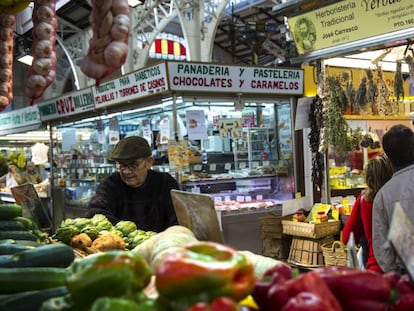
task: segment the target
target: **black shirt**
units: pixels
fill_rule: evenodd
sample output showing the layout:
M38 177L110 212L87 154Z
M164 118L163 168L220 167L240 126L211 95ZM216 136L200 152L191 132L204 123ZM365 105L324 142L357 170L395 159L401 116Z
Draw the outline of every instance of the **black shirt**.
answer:
M135 222L138 229L149 231L161 232L169 227L178 223L170 194L170 189L180 189L177 182L169 173L160 172L149 170L147 178L144 184L136 188L131 187L125 184L122 180L119 173L113 173L102 181L98 187L95 194L90 200L86 217L91 217L96 214L104 214L114 225L121 220L127 220Z

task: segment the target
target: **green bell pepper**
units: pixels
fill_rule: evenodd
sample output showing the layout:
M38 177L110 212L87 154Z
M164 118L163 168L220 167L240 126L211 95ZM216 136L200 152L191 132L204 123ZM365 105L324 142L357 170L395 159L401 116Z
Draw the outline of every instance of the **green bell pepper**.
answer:
M212 302L216 297L225 296L231 298L237 301L241 300L250 294L254 286L255 280L253 265L249 259L231 247L221 244L213 242L194 242L183 247L182 251L170 254L164 259L161 265L157 268L155 281L157 290L159 294L159 300L173 310L185 309L198 302Z
M67 286L73 300L77 303L86 304L90 304L96 299L103 296L110 297L131 297L148 285L151 279L152 271L145 259L140 255L130 251L115 250L111 251L93 254L76 261L69 267L69 271L67 279Z
M121 298L99 297L101 298L96 299L92 305L90 311L141 311L141 309L133 300L122 298Z

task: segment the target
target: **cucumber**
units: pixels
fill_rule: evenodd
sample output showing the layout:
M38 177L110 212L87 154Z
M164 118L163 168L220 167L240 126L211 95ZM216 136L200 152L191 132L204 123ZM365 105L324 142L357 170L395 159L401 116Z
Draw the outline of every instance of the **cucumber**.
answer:
M36 290L41 290L54 287L65 286L68 269L64 268L29 267L31 268L0 268L0 294L8 294Z
M37 241L38 239L38 237L30 231L24 230L19 231L3 230L4 231L0 231L0 240L8 239L21 240L28 240Z
M62 296L68 294L68 290L66 286L62 286L58 287L54 287L42 290L27 291L15 294L9 294L4 296L0 298L0 310L5 311L36 311L39 309L43 302L51 298Z
M0 256L0 268L12 267L16 268L21 267L67 267L73 262L75 258L75 254L72 247L69 246L62 243L56 243L52 244L47 244L33 248L25 250L9 255L4 255Z
M35 246L24 245L20 244L0 244L0 255L9 255L26 250L34 248Z
M13 219L14 218L20 216L22 216L22 208L20 205L11 203L1 203L0 206L0 219L5 220Z
M10 230L11 231L21 231L28 230L22 223L14 219L10 219L12 220L0 220L0 230L4 230L6 231Z
M35 223L33 219L26 217L22 216L18 216L13 219L14 220L15 220L22 224L26 230L38 229L38 227L36 223Z

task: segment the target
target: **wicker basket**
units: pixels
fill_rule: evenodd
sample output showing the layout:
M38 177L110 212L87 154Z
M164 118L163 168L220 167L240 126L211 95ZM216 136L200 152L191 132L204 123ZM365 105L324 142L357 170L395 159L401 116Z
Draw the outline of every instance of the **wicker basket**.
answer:
M302 237L317 239L328 236L332 236L338 234L340 229L340 221L331 221L320 223L315 223L297 222L286 220L282 220L283 232L285 234Z
M326 243L321 246L322 252L323 253L325 266L346 266L347 264L347 249L346 245L345 245L339 241L335 241L332 243Z

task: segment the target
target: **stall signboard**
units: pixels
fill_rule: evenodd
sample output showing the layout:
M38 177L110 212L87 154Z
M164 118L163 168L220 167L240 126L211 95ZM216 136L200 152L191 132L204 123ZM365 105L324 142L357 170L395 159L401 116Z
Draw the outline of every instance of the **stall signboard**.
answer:
M122 76L110 81L102 83L98 86L94 86L92 89L96 108L100 108L135 100L147 96L153 95L162 92L167 91L168 87L166 73L166 66L164 62L156 65L139 70Z
M91 88L87 88L81 90L72 92L53 99L48 100L39 104L38 107L39 107L40 117L42 121L57 119L74 115L79 114L83 112L94 110L95 106L93 101L92 92Z
M410 0L376 1L351 0L341 1L334 4L303 14L288 18L289 29L293 36L296 46L298 54L300 55L330 47L381 35L387 34L391 36L390 33L414 27L414 2Z
M37 106L30 106L25 108L24 108L7 112L0 114L0 134L4 135L7 134L17 133L31 129L37 128L41 126L41 121L39 113L39 110Z
M303 81L304 79L303 70L299 69L278 67L246 67L205 63L181 62L174 62L168 62L168 76L171 90L174 91L236 93L274 94L277 95L283 94L296 95L302 95L303 91Z

